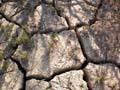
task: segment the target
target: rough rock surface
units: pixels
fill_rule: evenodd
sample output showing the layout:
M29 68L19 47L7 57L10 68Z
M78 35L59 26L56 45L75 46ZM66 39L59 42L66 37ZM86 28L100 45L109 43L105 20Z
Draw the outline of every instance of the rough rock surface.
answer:
M21 71L20 71L18 67L14 62L10 61L3 61L1 62L0 71L0 89L3 90L18 90L22 89L24 81L23 80L23 75Z
M120 88L120 75L119 68L118 68L114 65L110 64L96 65L91 63L85 68L85 72L88 78L87 78L89 83L88 83L91 89L92 90L119 90Z
M13 58L17 59L26 70L27 72L27 76L35 76L44 77L48 77L56 73L67 70L80 68L85 60L84 56L83 55L79 44L76 36L74 30L70 30L72 31L65 31L58 33L60 34L54 33L49 34L51 35L37 35L32 38L30 42L30 40L26 43L30 43L28 44L24 44L18 47L18 48L13 56ZM36 45L33 45L30 46L31 43ZM33 47L33 50L31 47L34 46ZM31 50L30 52L30 48L31 48ZM25 45L27 46L24 46Z
M120 72L119 74L120 66L120 0L0 0L0 90L62 90L120 90Z
M76 70L68 72L67 72L60 75L55 76L50 82L49 80L49 83L45 81L32 79L32 80L27 81L27 84L26 89L29 90L40 90L38 89L47 90L88 90L87 85L87 84L83 79L83 72L80 70L76 71Z
M85 26L78 29L80 30L78 30L81 36L81 41L82 41L86 52L89 57L92 60L98 62L96 61L101 61L105 60L110 61L116 63L120 63L120 23L119 8L115 7L119 3L111 4L113 3L109 4L106 3L108 3L107 0L105 1L107 2L103 3L103 4L99 11L97 16L96 16L98 20L93 24L90 26Z

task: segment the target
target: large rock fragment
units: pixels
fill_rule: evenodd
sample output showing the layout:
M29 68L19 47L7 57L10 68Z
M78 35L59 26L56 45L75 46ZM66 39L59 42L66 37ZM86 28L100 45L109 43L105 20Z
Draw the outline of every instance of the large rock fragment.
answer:
M86 74L88 81L87 79L90 88L92 89L90 90L119 90L120 88L120 73L119 71L120 69L118 68L114 65L110 64L98 65L92 64L90 63L85 69Z
M57 11L62 15L60 16L67 17L69 19L70 23L71 26L75 26L77 24L84 23L88 24L90 22L88 21L94 18L95 11L97 8L93 6L89 5L83 0L56 0L56 7Z
M40 13L42 13L40 22L40 26L41 28L40 29L44 31L45 30L49 31L50 30L55 30L53 31L57 30L64 29L68 27L66 22L64 18L59 16L58 16L57 12L53 6L51 5L42 4L42 12Z
M8 41L10 41L13 35L16 31L18 27L15 25L11 23L10 23L4 19L1 19L0 22L1 23L0 26L0 50L4 50L6 46L8 43Z
M53 72L58 72L65 69L70 69L80 68L80 67L85 60L85 59L82 53L78 42L75 34L74 31L64 31L59 34L55 33L51 33L51 35L46 35L38 36L38 40L36 46L33 51L32 56L32 58L29 58L28 64L28 68L27 69L29 70L27 74L28 76L31 75L38 75L49 76L53 74L55 73Z
M20 24L21 24L21 26L26 24L28 21L28 17L29 19L30 15L31 17L34 12L37 6L39 5L40 1L41 0L23 0L25 1L22 0L20 1L16 1L12 2L8 1L8 2L2 4L0 9L0 13L1 11L6 17L12 21L14 21Z
M3 56L4 54L4 59L8 59L13 55L16 50L18 46L18 44L16 40L16 39L18 36L19 32L22 32L20 31L21 29L17 27L18 28L13 29L11 34L11 38L10 36L9 38L6 45L4 46L5 48L4 47L4 52Z
M120 25L119 18L120 20L119 12L116 10L119 10L119 8L117 4L118 4L116 0L116 3L112 4L111 4L106 1L107 2L103 2L103 6L101 8L98 12L97 19L98 17L98 21L96 21L93 25L89 26L91 27L87 26L79 28L79 30L77 30L81 33L79 33L81 36L81 40L84 46L84 48L87 54L91 59L92 60L97 61L101 61L106 60L111 61L116 63L120 63L120 38L119 40L120 36Z
M11 61L7 60L9 61L4 61L0 62L1 63L0 70L0 90L20 90L22 87L23 79L23 75L19 69L18 68L16 64Z
M19 2L14 2L3 4L3 6L1 8L2 13L6 15L6 17L12 21L14 21L19 24L20 24L20 28L21 26L22 28L27 30L29 32L34 31L38 31L40 29L42 31L43 31L47 30L48 32L52 30L56 30L65 29L68 27L66 22L64 18L59 16L58 16L57 12L53 6L48 4L49 5L45 4L40 4L40 0L28 0L21 2L17 1ZM7 8L7 9L5 8L6 6ZM22 2L22 6L21 4Z
M81 51L81 49L74 31L64 31L60 33L51 33L48 35L36 35L27 42L22 45L20 45L13 56L15 58L16 58L27 71L27 76L37 76L48 77L57 72L59 72L70 69L76 69L80 68L83 63L85 60L85 59ZM29 44L29 41L31 42Z
M75 68L73 69L77 68L80 68L83 63L85 60L85 59L82 53L81 48L78 41L74 31L64 31L60 33L57 37L53 38L53 41L52 46L50 50L50 68L51 70L56 72L60 70L68 69L72 68L70 69Z
M27 24L29 17L33 15L37 7L38 5L39 7L40 0L25 0L27 1L23 1L22 7L20 7L20 10L18 12L12 19L16 21L22 25L23 25L24 28L25 24L27 27L26 23Z
M61 74L56 76L49 82L44 81L40 80L34 80L34 79L27 81L26 86L27 84L26 89L29 90L40 90L38 89L47 90L88 90L87 85L87 84L83 79L83 73L80 69L79 71L72 71Z
M87 84L83 79L83 73L80 69L79 71L73 71L67 72L63 74L57 76L50 81L51 87L52 85L51 89L54 90L88 90L87 85Z
M16 39L20 32L21 32L21 28L20 28L16 25L5 20L6 19L1 19L2 24L1 22L0 27L0 51L4 52L3 56L4 56L5 59L11 58L10 57L15 51L17 47Z

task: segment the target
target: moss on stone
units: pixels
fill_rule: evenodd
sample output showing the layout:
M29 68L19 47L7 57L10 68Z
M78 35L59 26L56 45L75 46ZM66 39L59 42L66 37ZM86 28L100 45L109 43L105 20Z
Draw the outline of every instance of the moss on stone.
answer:
M23 32L17 39L18 44L24 43L24 42L29 40L29 37L27 33Z
M52 33L51 34L51 38L53 39L57 37L58 35L59 34L54 32Z
M100 75L102 76L99 76L95 78L97 80L95 81L102 82L105 80L105 76L104 75Z
M3 51L0 50L0 61L2 61L3 57Z
M4 32L5 28L5 26L1 26L0 28L0 32Z
M20 58L24 60L28 60L28 57L29 55L27 51L20 51L22 50L18 51L18 53L17 53Z
M24 29L27 29L27 26L26 25L22 25L23 30Z

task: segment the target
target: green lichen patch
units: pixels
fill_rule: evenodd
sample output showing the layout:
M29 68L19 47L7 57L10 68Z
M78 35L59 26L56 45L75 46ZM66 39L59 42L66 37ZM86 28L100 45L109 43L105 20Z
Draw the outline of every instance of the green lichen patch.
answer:
M56 44L59 40L58 33L53 32L52 34L51 32L51 37L52 43Z
M51 39L56 39L54 38L58 37L58 33L52 32L51 35Z
M5 29L5 26L1 26L0 29L0 33L3 33Z
M23 60L28 60L29 54L27 51L20 51L22 50L18 51L17 55Z
M3 51L0 50L0 61L2 61L3 57Z
M54 32L50 33L50 36L51 42L48 42L48 49L50 50L52 48L56 47L56 43L57 44L59 40L58 33Z
M20 44L25 42L29 40L29 37L27 33L23 32L22 33L17 39L17 43Z
M28 28L27 25L22 25L22 29L25 30L29 29Z

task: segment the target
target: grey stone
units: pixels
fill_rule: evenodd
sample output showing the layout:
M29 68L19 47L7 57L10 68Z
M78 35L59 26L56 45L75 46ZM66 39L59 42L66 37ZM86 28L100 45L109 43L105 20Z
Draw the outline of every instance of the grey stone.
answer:
M74 30L70 30L72 31L64 31L60 33L52 33L49 35L36 35L23 44L18 46L18 48L12 57L14 58L21 63L21 65L25 68L27 72L27 76L33 76L44 77L48 77L52 75L57 72L64 71L70 69L77 69L81 67L85 60L84 56L83 55L79 44L76 36Z
M104 2L104 3L101 8L98 12L97 19L99 20L97 21L93 24L90 26L85 26L78 29L80 36L81 34L81 39L83 42L84 47L87 54L91 59L92 60L97 61L101 61L105 60L110 61L116 63L120 63L120 39L119 41L120 36L120 32L119 28L120 28L119 22L118 19L119 21L119 16L117 10L118 10L117 5L117 3L113 4L112 5L111 7L109 2L108 4L106 4L107 2L108 1Z
M120 75L119 68L118 68L114 65L111 64L97 65L90 63L85 69L85 70L87 77L88 81L87 79L89 87L93 90L97 90L95 89L100 90L119 90L120 88Z
M94 18L94 14L96 13L94 13L96 9L96 7L94 7L85 3L84 0L71 0L67 1L63 0L56 0L56 9L60 12L61 16L66 17L69 19L71 27L72 26L74 26L81 23L85 23L87 24L90 22L88 21Z
M87 84L83 79L83 73L80 69L79 71L73 71L67 72L63 74L57 76L50 81L51 85L51 89L54 90L88 90L87 85Z
M7 60L9 61L5 61L3 60L1 64L0 71L0 89L3 90L20 90L22 87L23 79L23 75L19 69L18 68L16 64L11 61Z
M32 79L28 81L27 82L26 90L40 90L38 89L47 90L88 90L87 85L87 84L83 79L83 72L80 70L76 71L78 70L73 70L75 71L70 71L56 76L51 80L50 81L50 82L39 80Z
M26 90L49 90L51 89L46 89L50 87L50 84L48 82L40 80L30 79L32 80L27 81L26 83L27 87L26 85Z
M44 31L47 30L55 30L53 31L61 29L66 28L68 27L65 19L64 18L57 15L57 12L53 6L51 5L42 4L42 12L40 13L42 13L40 22L40 26L41 28L40 29Z

